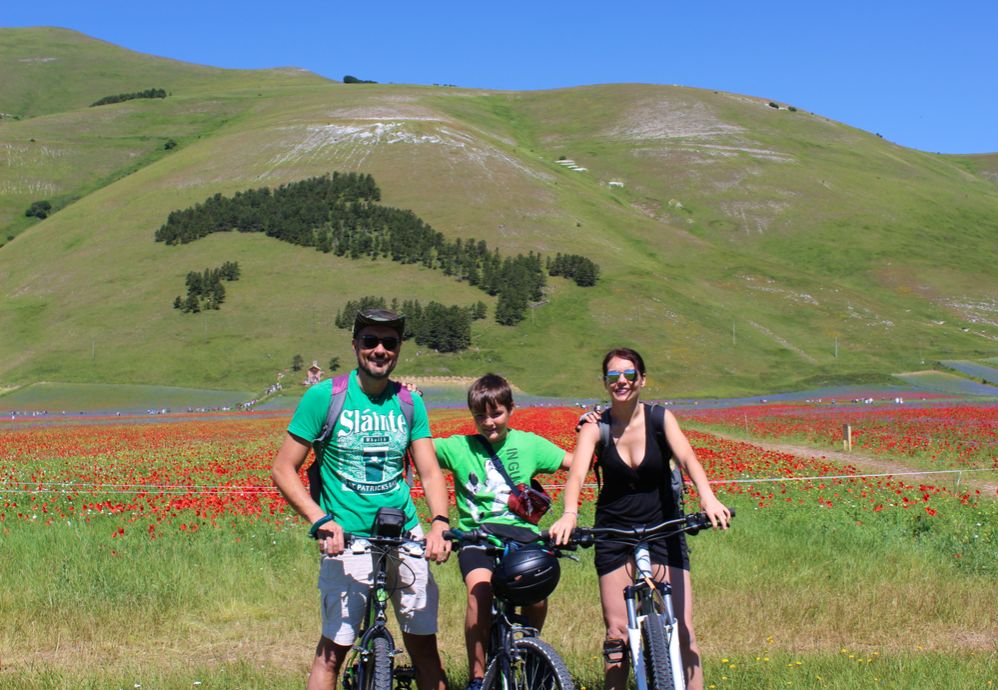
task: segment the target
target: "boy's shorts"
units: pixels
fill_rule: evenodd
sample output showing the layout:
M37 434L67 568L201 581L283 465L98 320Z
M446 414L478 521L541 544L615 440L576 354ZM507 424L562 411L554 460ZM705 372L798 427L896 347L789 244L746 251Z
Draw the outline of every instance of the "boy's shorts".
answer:
M496 566L495 557L487 554L485 546L473 545L468 545L461 548L458 554L459 567L462 575L462 579L466 579L469 573L476 569L486 569L493 573Z
M361 626L374 574L374 559L370 553L353 554L348 550L339 556L322 558L318 583L322 612L322 635L340 646L353 645ZM438 588L430 572L428 562L422 555L413 556L399 552L399 559L388 558L388 585L397 621L403 632L418 635L429 635L437 633ZM418 526L412 530L413 540L423 539L422 527Z

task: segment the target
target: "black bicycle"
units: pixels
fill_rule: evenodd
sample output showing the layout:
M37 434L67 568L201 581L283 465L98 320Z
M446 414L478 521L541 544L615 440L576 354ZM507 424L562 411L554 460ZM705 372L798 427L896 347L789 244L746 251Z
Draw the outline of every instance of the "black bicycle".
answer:
M412 666L395 665L394 658L401 654L387 625L387 611L389 598L394 588L405 587L402 583L389 584L389 563L394 560L400 563L398 578L404 578L405 564L399 552L415 558L423 558L425 541L413 540L408 532L403 532L405 517L402 511L383 508L376 514L372 537L344 534L345 549L353 553L371 553L375 560L374 578L367 598L365 616L342 675L344 690L393 690L412 690L415 674Z
M634 582L623 589L628 619L628 648L637 690L684 690L686 686L684 669L679 648L677 624L673 609L670 584L653 580L649 548L649 543L683 533L695 534L698 530L712 528L710 518L704 513L696 513L667 521L651 527L639 527L627 529L607 528L576 528L569 543L582 547L592 547L598 540L632 545L635 561ZM733 518L735 509L729 509Z
M495 559L496 565L492 580L493 595L491 628L486 654L486 667L482 690L574 690L573 680L562 658L550 644L540 639L538 630L530 626L524 617L516 613L516 607L531 605L543 600L553 592L560 576L558 558L563 556L561 549L553 547L529 529L492 523L486 523L472 531L450 530L444 533L444 538L453 541L458 549L472 545L484 547L486 553Z

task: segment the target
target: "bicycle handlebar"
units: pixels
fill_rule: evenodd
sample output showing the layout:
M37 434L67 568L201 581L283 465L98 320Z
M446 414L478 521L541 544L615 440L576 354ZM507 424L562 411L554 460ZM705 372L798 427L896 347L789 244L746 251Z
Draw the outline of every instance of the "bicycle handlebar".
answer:
M709 517L705 513L701 512L674 519L649 527L616 528L608 527L576 528L573 532L569 543L584 548L592 547L601 537L613 537L639 541L663 539L682 533L696 534L700 529L709 529L713 526ZM728 507L731 517L735 517L735 509Z

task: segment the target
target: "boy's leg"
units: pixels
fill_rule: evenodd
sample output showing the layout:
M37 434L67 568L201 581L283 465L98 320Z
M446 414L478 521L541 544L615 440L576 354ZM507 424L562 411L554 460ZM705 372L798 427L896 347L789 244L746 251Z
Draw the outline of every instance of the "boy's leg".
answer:
M543 627L546 617L548 600L546 599L528 606L524 606L522 611L528 623L531 627L535 628L540 632Z
M491 624L492 591L491 584L492 571L485 568L476 568L467 573L464 580L468 591L465 626L465 635L469 669L469 681L483 677L485 672L486 650Z

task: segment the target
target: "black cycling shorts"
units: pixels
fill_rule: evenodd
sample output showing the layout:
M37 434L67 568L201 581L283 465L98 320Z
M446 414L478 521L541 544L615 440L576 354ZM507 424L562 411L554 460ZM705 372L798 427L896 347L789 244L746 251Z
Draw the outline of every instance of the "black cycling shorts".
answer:
M663 539L652 540L649 544L649 548L652 564L663 565L690 571L690 564L685 534L679 534ZM595 546L595 564L598 576L603 576L617 569L633 559L633 545L606 540L597 542Z
M458 558L462 579L466 579L468 574L473 570L481 568L494 572L496 565L495 558L487 554L484 546L468 545L461 548L458 554Z

